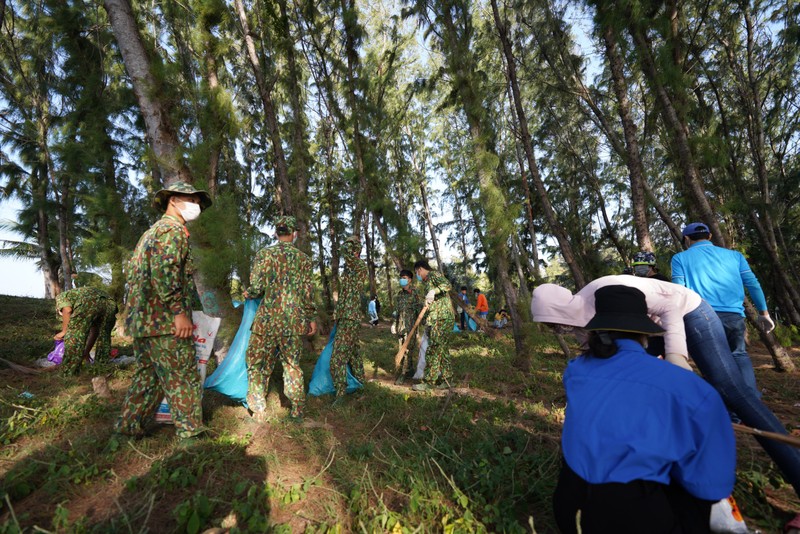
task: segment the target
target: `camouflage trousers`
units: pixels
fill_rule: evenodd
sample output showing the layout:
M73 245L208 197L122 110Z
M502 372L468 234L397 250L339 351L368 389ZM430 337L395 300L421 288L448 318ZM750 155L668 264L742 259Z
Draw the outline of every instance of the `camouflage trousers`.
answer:
M452 378L452 371L449 352L450 339L452 335L453 325L452 317L444 317L443 318L429 319L428 346L425 356L426 360L426 365L424 378L424 382L433 385L439 377L444 381L450 381Z
M417 351L418 339L418 330L409 342L405 352L402 357L400 369L402 374L406 374L409 370L412 364L413 356ZM407 338L408 334L404 333L399 336L398 341L398 350L402 348L403 344Z
M106 362L110 360L111 346L111 333L116 323L116 317L118 310L116 302L112 299L104 299L103 303L104 311L102 321L99 330L99 338L98 336L95 352L95 361L102 362Z
M336 396L342 396L346 394L347 386L347 365L350 365L352 374L363 384L365 376L362 357L360 351L358 335L359 323L355 321L338 321L333 350L330 362L331 373L336 391Z
M302 341L299 335L283 336L251 334L250 340L246 354L248 381L248 388L247 401L249 409L258 417L264 417L267 406L266 401L270 376L272 375L276 362L280 360L283 370L284 390L286 397L291 401L291 417L302 417L305 401L305 389L303 373L300 367L300 362L302 351Z
M88 358L91 347L94 342L103 323L107 299L98 299L74 309L69 321L64 338L64 353L61 365L61 370L64 374L71 375L79 373L84 358ZM110 352L110 338L108 342Z
M123 407L122 413L116 424L116 431L130 435L137 435L143 433L143 424L153 417L163 395L167 398L177 434L181 438L191 437L202 433L201 383L196 366L194 341L190 339L178 339L171 335L134 338L133 345L137 363Z

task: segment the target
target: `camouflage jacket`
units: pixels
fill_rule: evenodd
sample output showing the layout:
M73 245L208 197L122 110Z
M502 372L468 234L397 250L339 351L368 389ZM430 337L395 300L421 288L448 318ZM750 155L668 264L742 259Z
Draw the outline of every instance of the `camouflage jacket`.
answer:
M127 266L126 321L126 331L133 337L147 337L171 334L173 327L175 314L184 313L191 318L192 299L196 292L192 275L194 270L188 236L188 232L183 224L175 217L165 215L142 235Z
M397 335L405 335L411 330L424 304L424 296L419 293L416 285L411 285L411 292L402 289L397 293L395 299L396 317L396 325Z
M59 294L56 298L56 310L59 311L66 307L70 307L73 311L86 309L96 304L102 299L111 299L109 295L99 289L91 287L84 287L65 291Z
M342 321L360 322L363 317L361 304L361 300L364 288L368 280L368 273L366 263L358 258L354 258L345 260L345 267L340 279L338 297L335 309L335 320Z
M453 309L449 293L451 289L451 284L441 272L433 270L428 273L428 279L424 281L422 291L423 297L433 289L436 293L436 299L430 306L427 314L428 324L432 321L444 320L446 317L454 321L454 316Z
M315 319L316 311L314 303L312 274L313 270L311 258L291 244L279 241L276 245L261 249L257 254L252 267L248 295L252 298L263 297L250 331L257 335L286 336L307 334L309 323Z

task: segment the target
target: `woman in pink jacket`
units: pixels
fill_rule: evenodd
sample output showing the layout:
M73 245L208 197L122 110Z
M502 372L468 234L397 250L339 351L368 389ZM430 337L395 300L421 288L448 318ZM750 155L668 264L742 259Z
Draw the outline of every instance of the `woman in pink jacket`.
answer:
M593 281L573 295L568 289L554 284L544 284L537 287L532 294L531 310L534 321L548 324L583 328L595 314L594 297L596 289L611 285L622 285L636 288L644 293L649 315L664 328L665 356L668 361L689 369L686 357L691 357L704 377L721 395L728 409L736 413L746 425L762 430L787 434L785 427L758 397L757 392L747 385L742 374L731 353L722 324L711 306L692 290L679 285L648 278L621 275L602 277ZM788 445L764 438L756 438L800 496L800 451Z

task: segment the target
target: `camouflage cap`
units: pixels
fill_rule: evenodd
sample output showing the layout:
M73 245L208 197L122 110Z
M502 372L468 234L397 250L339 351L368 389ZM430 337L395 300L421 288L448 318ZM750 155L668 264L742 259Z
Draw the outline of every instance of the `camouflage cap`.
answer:
M656 257L653 252L645 251L640 251L634 254L632 264L633 266L640 265L656 265Z
M286 228L290 232L294 232L297 228L297 224L295 216L280 216L275 219L274 223L276 230L282 227Z
M197 189L192 185L183 181L179 181L173 183L156 193L153 198L153 207L162 211L166 211L169 197L174 194L197 195L200 199L200 204L201 210L205 210L213 204L210 196L206 191Z

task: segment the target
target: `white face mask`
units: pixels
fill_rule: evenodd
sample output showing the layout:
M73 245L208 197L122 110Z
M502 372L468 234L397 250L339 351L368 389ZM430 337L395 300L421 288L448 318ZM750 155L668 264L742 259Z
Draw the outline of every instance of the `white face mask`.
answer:
M201 212L199 204L188 202L182 202L182 208L178 208L178 210L185 222L189 222L194 220L198 218Z

